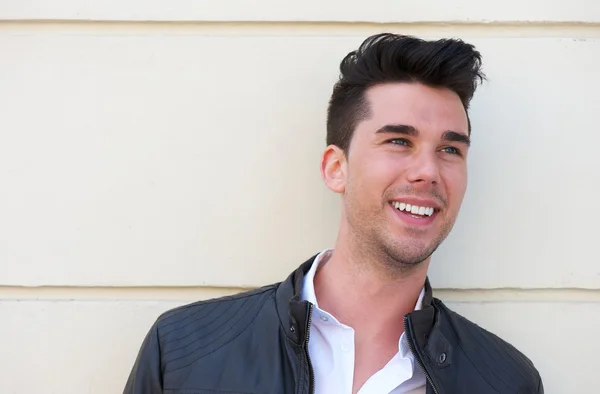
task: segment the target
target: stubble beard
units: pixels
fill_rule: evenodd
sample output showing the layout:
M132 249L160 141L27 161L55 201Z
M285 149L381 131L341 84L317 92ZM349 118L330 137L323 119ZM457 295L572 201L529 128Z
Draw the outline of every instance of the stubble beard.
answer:
M446 223L438 234L430 241L426 243L422 243L418 238L420 231L413 231L413 229L406 229L410 236L408 239L395 239L385 234L383 229L374 235L379 239L376 242L380 243L380 248L385 257L381 262L387 266L388 270L402 276L406 276L415 270L435 252L448 235L452 225Z
M356 253L365 260L375 262L385 270L387 274L396 277L406 277L415 270L434 253L450 232L454 224L454 218L446 219L436 235L431 241L423 241L418 238L424 234L419 228L406 228L406 236L399 236L391 232L386 228L389 224L384 212L377 215L370 214L362 210L353 210L352 204L348 204L347 218L349 227L351 231L352 246Z

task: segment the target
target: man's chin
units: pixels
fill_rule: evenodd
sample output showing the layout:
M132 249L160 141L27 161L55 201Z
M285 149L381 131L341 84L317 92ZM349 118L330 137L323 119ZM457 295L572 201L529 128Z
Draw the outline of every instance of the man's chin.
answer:
M428 260L436 249L430 245L409 243L409 244L394 245L386 249L386 253L389 258L389 262L395 266L407 268L416 267Z

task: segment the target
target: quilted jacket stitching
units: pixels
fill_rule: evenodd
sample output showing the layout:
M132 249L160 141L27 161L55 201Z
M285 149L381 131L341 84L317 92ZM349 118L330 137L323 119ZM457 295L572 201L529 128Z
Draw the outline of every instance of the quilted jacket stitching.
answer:
M205 334L204 337L211 334L219 329L234 317L237 312L242 309L248 300L247 298L241 306L227 319L210 331ZM226 309L219 314L213 319L207 323L203 325L203 329L207 327L222 317L232 308L235 303L234 302L230 302ZM180 337L174 338L170 338L163 343L166 345L176 341L180 341L194 334L196 331L193 330L187 334ZM188 346L196 341L192 341L178 348L172 349L164 353L166 355L172 352ZM187 325L169 331L169 334L180 329L187 327ZM196 323L197 321L196 319L191 323ZM202 339L198 338L197 340Z
M185 356L171 360L165 363L165 375L187 367L193 364L197 361L211 354L229 343L241 335L244 331L249 328L265 306L266 302L263 302L259 309L257 310L255 315L245 327L227 341L216 348L196 358L189 363L174 369L168 370L168 364L181 358L190 356L202 348L206 347L213 343L218 339L222 337L230 331L235 325L233 325L224 333L218 338L214 341L200 348L196 349L192 352ZM242 320L246 315L251 308L248 308L242 316L236 323Z
M161 330L165 330L167 326L168 327L179 323L191 318L200 312L209 309L209 311L200 318L203 318L209 315L217 308L218 304L219 303L213 303L208 305L208 307L205 307L205 305L202 305L197 308L197 310L192 313L183 316L181 319L170 322L161 326ZM166 335L172 331L169 331L165 333L164 332L163 336Z

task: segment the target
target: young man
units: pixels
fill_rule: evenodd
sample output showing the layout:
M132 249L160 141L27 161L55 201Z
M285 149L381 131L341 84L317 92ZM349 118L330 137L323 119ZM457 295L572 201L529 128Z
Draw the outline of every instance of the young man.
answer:
M330 100L327 123L327 146L322 157L321 172L326 186L343 197L342 217L335 249L323 251L300 266L283 282L235 296L195 303L167 312L158 319L145 339L124 391L128 394L181 393L331 394L430 393L447 394L544 393L540 376L530 360L511 345L448 309L440 300L433 298L427 275L431 255L450 232L459 211L467 184L467 158L471 131L467 110L478 83L483 79L480 54L473 47L459 40L424 41L413 37L385 34L370 37L341 62L341 75Z

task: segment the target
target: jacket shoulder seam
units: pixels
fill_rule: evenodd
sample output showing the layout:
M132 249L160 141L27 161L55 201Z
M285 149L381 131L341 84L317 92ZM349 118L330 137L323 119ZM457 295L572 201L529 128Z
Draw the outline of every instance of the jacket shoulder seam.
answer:
M267 292L272 291L276 285L269 285L269 286L232 295L226 296L205 300L201 300L197 301L171 309L163 313L159 316L157 320L159 325L166 319L186 310L195 307L203 305L209 305L222 302L233 301L246 298L250 298L261 294Z
M193 364L199 360L213 353L231 342L238 337L250 327L262 310L267 303L268 302L263 302L262 304L256 312L253 318L237 333L231 337L225 342L219 346L213 349L207 353L200 355L202 356L197 357L192 361L186 364L173 369L165 370L164 375L168 374L187 367ZM266 290L259 293L261 294L266 292Z

